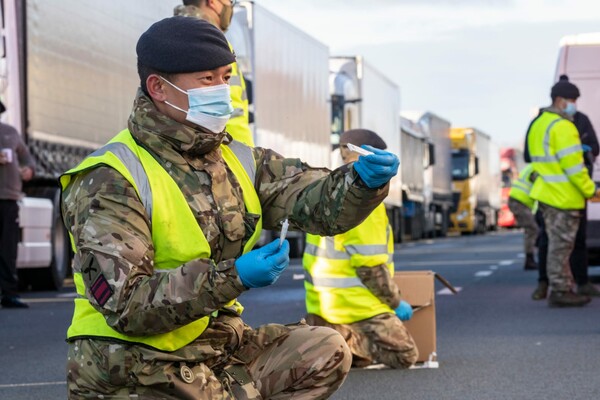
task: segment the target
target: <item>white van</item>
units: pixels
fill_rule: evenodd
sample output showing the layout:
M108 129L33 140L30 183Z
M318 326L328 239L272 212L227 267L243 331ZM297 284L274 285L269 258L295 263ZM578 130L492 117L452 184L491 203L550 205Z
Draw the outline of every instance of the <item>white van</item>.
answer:
M569 76L569 81L573 83L579 88L581 96L577 101L577 109L589 116L598 137L600 133L600 32L584 34L571 35L561 38L555 80L557 82L560 75L565 74ZM600 203L588 203L587 246L590 251L596 253L600 252ZM600 156L595 161L593 178L596 183L600 183Z

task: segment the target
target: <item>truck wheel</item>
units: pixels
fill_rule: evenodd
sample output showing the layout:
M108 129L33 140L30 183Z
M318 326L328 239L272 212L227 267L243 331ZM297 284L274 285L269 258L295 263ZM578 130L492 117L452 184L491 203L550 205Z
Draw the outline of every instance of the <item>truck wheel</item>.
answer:
M69 237L63 224L60 212L60 192L59 188L42 187L38 188L34 188L29 195L33 197L47 198L53 201L53 213L51 235L52 258L49 267L26 269L24 271L23 277L30 285L33 290L58 290L62 288L64 279L70 271L70 266L72 257Z

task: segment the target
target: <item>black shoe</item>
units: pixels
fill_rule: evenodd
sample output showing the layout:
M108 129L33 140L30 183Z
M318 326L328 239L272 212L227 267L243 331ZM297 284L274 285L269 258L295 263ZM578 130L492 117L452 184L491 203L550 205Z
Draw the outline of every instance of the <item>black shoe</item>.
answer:
M591 301L590 297L577 294L571 291L555 291L553 290L550 294L548 301L548 305L551 307L580 307L587 304Z
M535 260L533 254L530 253L526 255L526 259L524 265L524 270L536 270L538 269L538 265Z
M21 299L17 296L3 296L0 302L3 308L29 308L29 305L21 301Z

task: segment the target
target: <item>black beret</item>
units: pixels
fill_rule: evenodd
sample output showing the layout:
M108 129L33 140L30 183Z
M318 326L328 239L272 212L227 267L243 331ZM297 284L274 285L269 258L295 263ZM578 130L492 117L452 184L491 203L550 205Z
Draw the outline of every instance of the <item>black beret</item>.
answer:
M387 148L385 141L378 135L374 132L370 130L364 129L354 129L343 132L340 137L340 145L350 143L359 146L365 144L382 150Z
M580 97L580 93L578 89L574 84L570 83L567 75L561 75L558 82L552 87L551 92L551 97L553 100L557 97L561 97L567 99L576 99Z
M186 73L212 70L232 63L236 60L223 33L207 21L191 17L173 16L154 23L139 39L136 48L138 63L161 72L170 73Z

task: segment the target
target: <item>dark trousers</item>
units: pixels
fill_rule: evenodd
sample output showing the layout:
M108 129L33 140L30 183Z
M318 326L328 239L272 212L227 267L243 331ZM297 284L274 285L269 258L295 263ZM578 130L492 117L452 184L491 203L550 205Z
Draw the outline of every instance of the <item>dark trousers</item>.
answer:
M17 248L19 240L18 205L16 201L12 200L0 200L0 288L3 296L12 296L17 294L18 288L18 284L16 268Z
M588 266L588 258L586 241L587 219L587 207L581 211L581 217L576 236L574 248L570 256L570 266L574 281L579 286L589 283ZM537 242L538 248L538 256L539 276L538 281L543 281L548 282L546 266L547 261L548 239L545 228L543 218L540 211L538 210L535 217L539 227L539 234Z

